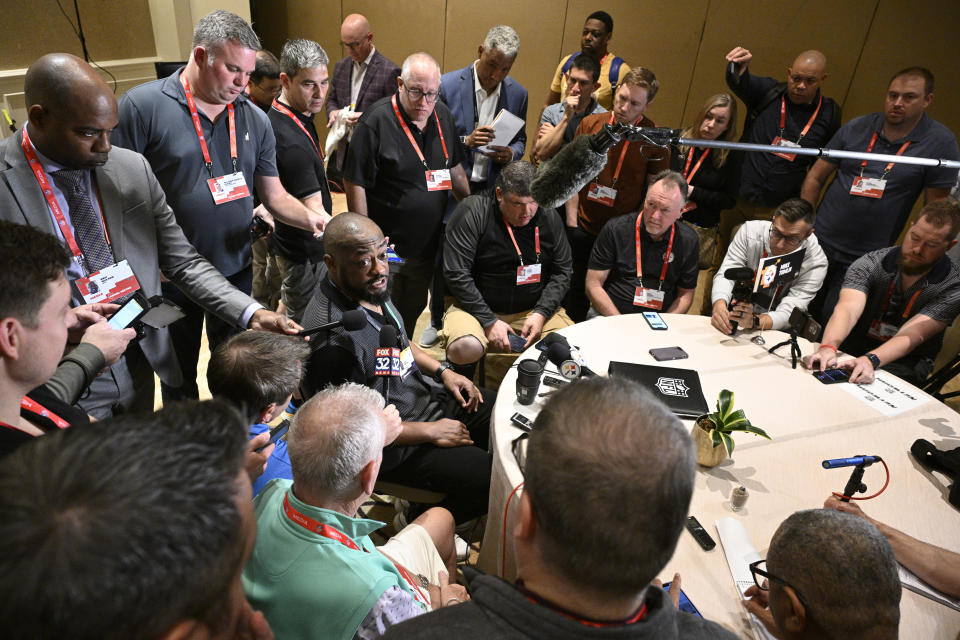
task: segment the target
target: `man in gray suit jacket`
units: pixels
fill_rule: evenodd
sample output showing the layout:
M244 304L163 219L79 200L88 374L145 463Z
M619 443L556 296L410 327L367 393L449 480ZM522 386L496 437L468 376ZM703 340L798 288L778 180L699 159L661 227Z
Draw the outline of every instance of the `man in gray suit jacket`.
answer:
M110 89L93 69L77 57L66 54L47 54L28 68L24 83L29 120L22 131L0 142L0 219L37 227L64 240L74 257L67 272L71 282L122 261L127 261L142 291L148 298L160 294L161 277L167 278L209 311L238 326L296 334L300 327L279 314L267 310L233 286L186 240L147 161L140 154L120 148L111 150L109 135L118 122L117 102ZM153 410L153 372L169 384L177 385L183 379L166 330L147 329L143 340L128 348L123 358L91 384L91 393L78 403L97 419L128 410ZM78 290L74 290L74 303L81 302Z

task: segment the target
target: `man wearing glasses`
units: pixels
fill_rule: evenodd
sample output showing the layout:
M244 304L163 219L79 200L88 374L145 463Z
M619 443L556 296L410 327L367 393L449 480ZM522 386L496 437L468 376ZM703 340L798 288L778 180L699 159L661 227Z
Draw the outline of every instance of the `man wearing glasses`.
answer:
M457 136L454 120L447 106L439 102L440 70L435 60L426 53L414 53L404 61L396 95L382 99L367 110L355 129L344 167L344 184L349 210L371 217L389 238L401 260L390 264L392 295L403 321L408 338L412 336L417 318L425 307L449 191L458 201L469 194L469 186L464 169L465 151Z
M326 106L328 121L328 128L332 128L342 110L349 107L350 111L345 117L346 123L351 130L363 112L383 97L392 95L396 89L396 81L401 69L377 50L373 43L373 35L369 21L362 14L350 14L341 25L341 45L349 55L337 62L334 68ZM342 171L350 138L339 141L336 151L332 153L328 170L332 178Z
M862 518L828 509L810 509L796 512L780 524L771 541L767 559L750 564L755 584L746 590L745 608L756 616L775 637L787 640L806 638L843 638L847 640L884 640L897 638L900 615L899 607L901 590L896 561L890 545L877 528Z
M739 327L780 330L786 327L793 308L805 309L821 287L827 268L827 259L813 231L815 216L812 205L799 198L790 198L777 207L771 221L755 220L744 223L737 232L714 279L711 298L713 303L711 325L728 336L733 330L732 322L736 322ZM730 305L735 282L723 276L728 269L746 267L755 270L763 258L791 253L801 248L805 251L798 276L786 286L776 289L772 299L761 305L735 299L731 310Z

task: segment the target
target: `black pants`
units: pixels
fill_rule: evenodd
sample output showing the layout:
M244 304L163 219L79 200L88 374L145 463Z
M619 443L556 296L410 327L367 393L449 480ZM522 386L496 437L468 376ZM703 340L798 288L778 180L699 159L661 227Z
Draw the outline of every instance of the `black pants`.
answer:
M458 524L485 514L488 509L490 476L492 459L488 449L490 423L496 392L481 389L483 401L475 413L468 413L445 392L440 395L445 405L442 416L463 422L470 432L474 445L446 448L430 444L415 445L411 447L414 451L390 470L382 467L378 479L411 487L446 493L446 499L438 505L449 510Z
M406 259L404 264L390 263L391 283L391 299L401 316L407 337L412 340L413 334L417 320L426 306L427 295L434 270L435 254L431 252L425 257L419 256Z
M579 227L574 228L567 226L566 233L572 256L572 271L570 285L563 306L570 318L575 322L581 322L585 320L590 304L585 292L585 279L590 256L596 237Z
M170 325L169 329L172 342L183 376L183 385L177 389L161 383L162 399L165 406L174 401L200 398L197 383L197 365L200 351L202 327L205 318L208 342L211 353L217 346L243 330L237 326L207 312L191 300L172 283L164 282L161 287L164 297L178 305L184 310L185 317ZM249 266L243 270L227 278L232 284L242 291L249 294L252 287L252 267Z
M825 327L838 301L840 291L848 268L857 257L835 252L828 249L821 243L828 260L828 269L820 289L809 305L809 311L812 316Z

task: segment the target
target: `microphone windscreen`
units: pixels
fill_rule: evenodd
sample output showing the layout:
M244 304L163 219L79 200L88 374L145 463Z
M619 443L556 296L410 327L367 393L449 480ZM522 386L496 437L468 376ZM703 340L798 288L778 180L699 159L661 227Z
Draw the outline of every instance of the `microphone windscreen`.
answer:
M531 196L543 208L555 208L566 202L590 181L597 176L607 163L607 154L596 154L590 147L590 136L580 135L566 145L551 159L544 164L531 184Z
M558 367L565 361L571 359L571 354L569 346L559 342L555 342L549 346L547 352L549 361Z
M551 344L558 343L566 345L569 344L566 338L560 334L556 333L550 333L541 339L541 343L546 350Z
M393 325L386 324L381 327L379 335L380 347L387 348L394 348L398 346L398 335L397 330Z
M753 269L746 267L732 267L734 268L729 268L724 271L724 276L726 279L738 281L749 280L753 279L754 275Z
M343 328L347 331L356 331L362 329L366 322L366 313L360 309L354 309L344 312L341 318ZM394 334L396 334L396 329L391 326L390 328L394 330Z

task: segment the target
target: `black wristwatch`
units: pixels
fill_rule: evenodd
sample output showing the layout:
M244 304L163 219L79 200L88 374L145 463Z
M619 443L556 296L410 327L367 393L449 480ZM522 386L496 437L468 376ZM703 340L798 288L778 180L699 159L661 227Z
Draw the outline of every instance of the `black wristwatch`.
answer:
M751 328L755 329L760 328L760 316L755 314L754 313L753 320L753 327Z
M868 353L864 355L871 363L871 364L876 371L880 366L880 359L876 354L872 353Z
M432 378L438 383L442 383L442 375L444 371L451 368L451 364L448 362L442 362L434 373Z

